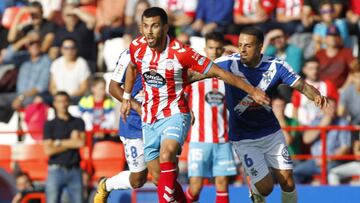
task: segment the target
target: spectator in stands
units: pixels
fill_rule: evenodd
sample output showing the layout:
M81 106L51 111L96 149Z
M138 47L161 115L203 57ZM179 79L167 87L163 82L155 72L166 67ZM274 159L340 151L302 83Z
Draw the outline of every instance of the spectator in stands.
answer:
M128 47L132 40L141 35L139 27L141 23L141 16L139 15L135 15L131 25L126 26L124 35L123 36L125 47ZM135 11L135 13L143 13L146 9L150 7L150 3L146 0L138 0L136 4Z
M315 25L313 33L313 39L315 43L315 47L317 51L318 50L322 47L326 46L325 40L327 33L329 29L336 29L333 27L336 27L341 37L343 45L346 47L350 47L350 41L348 28L345 20L343 19L337 19L333 17L334 9L333 5L328 1L323 1L320 5L320 13L321 21L316 24Z
M41 51L45 53L49 50L54 40L55 36L54 31L55 33L55 25L51 22L43 18L43 13L42 6L39 2L35 1L30 3L28 7L22 7L15 17L14 21L11 26L8 34L8 38L7 38L10 43L13 43L18 40L24 37L29 31L34 30L38 31L40 33ZM32 19L30 24L26 25L20 24L21 19L26 13L30 13Z
M349 24L350 30L351 33L357 35L355 36L359 36L360 30L360 5L358 1L356 0L350 0L349 4L349 9L346 14L346 17Z
M322 95L333 98L338 100L338 92L334 84L330 80L325 81L320 79L319 74L319 61L315 58L311 58L306 61L304 66L302 70L306 82L312 85L319 90ZM292 96L293 112L293 118L297 120L300 125L310 125L311 121L313 121L317 117L321 116L322 111L314 105L312 103L309 99L301 94L297 91L294 91Z
M331 169L329 172L328 178L330 186L331 185L339 185L343 180L347 178L351 178L353 176L360 176L360 159L356 157L356 160L348 163L343 164ZM359 156L360 154L360 134L358 131L357 133L354 137L353 152L353 154Z
M89 96L85 96L81 98L79 104L78 104L82 119L85 121L86 130L95 131L94 136L97 140L101 140L105 139L105 133L101 132L96 132L100 130L114 129L116 125L116 117L114 109L115 105L114 101L110 97L106 95L106 90L105 92L106 84L104 78L100 77L96 77L92 82L91 90L91 94Z
M119 0L99 0L97 1L96 24L96 31L100 31L101 37L101 41L105 41L105 40L117 37L121 37L124 33L124 15L126 3L129 1Z
M196 9L198 4L198 0L186 1L188 0L159 0L159 7L164 8L168 14L170 25L177 27L182 27L190 25L193 21L195 17L196 13Z
M63 4L65 0L27 0L30 2L38 2L42 5L43 11L43 17L49 21L53 22L57 22L59 20L56 18L60 17L60 16L62 5Z
M320 50L316 53L316 57L320 63L320 80L328 80L333 81L338 89L342 87L348 76L350 70L355 69L356 61L352 54L352 50L348 48L344 48L341 43L340 32L336 26L332 25L327 30L327 34L325 40L326 47Z
M290 118L285 115L285 111L286 101L284 98L279 95L275 95L272 99L271 103L274 114L278 120L280 125L282 128L287 127L291 127L298 126L298 124L297 120ZM301 135L299 132L293 131L287 131L283 131L285 138L286 144L288 145L288 149L291 156L292 155L301 154L301 150L302 144Z
M232 21L232 11L234 3L234 0L225 0L221 1L211 0L199 0L197 5L195 21L191 25L190 27L183 29L187 34L191 36L196 35L201 35L203 36L208 33L213 31L224 32L226 28Z
M66 4L62 11L62 16L64 21L64 25L57 30L55 38L55 44L51 49L50 58L56 58L59 53L60 47L64 39L69 37L75 39L78 45L78 54L88 62L92 72L95 72L96 50L96 45L93 30L95 26L95 17L80 9L71 4Z
M79 148L83 147L85 142L85 132L84 134L85 127L84 122L78 118L72 117L68 111L68 109L70 102L70 96L65 92L58 92L54 97L53 105L55 109L55 119L46 122L44 130L44 147L45 153L49 156L48 177L45 188L46 194L46 203L56 203L60 202L61 196L64 189L68 189L69 202L81 203L83 199L83 194L82 171L79 165L80 163L80 159Z
M301 11L303 4L303 0L278 0L276 4L276 20L281 26L284 30L287 35L291 35L296 32L302 32L304 28L303 27L301 21Z
M126 27L129 26L134 23L135 17L136 19L136 14L139 14L136 11L136 5L137 5L139 0L131 0L126 2L125 17L124 22ZM158 4L158 0L148 0L148 3L152 6L159 6ZM139 17L141 17L140 15Z
M256 26L260 28L265 33L272 28L272 23L270 23L270 19L273 12L275 8L275 0L235 0L233 11L233 21L235 25L229 28L229 33L234 34L238 34L243 27L250 26Z
M287 43L287 40L284 31L281 29L273 29L266 34L263 47L264 53L266 55L273 56L281 59L284 60L289 63L296 73L300 73L302 65L303 65L304 58L303 57L302 50L296 46L297 45Z
M326 138L327 140L326 145L327 155L344 155L350 152L351 146L351 133L348 131L332 130L327 132ZM313 159L302 162L295 166L294 171L294 178L296 183L306 183L310 181L314 175L320 174L321 168L321 159L317 158L318 159ZM333 98L329 98L329 104L328 108L323 109L323 116L318 117L314 119L311 123L312 126L317 126L321 127L331 125L342 126L346 126L350 124L344 119L340 118L336 116L336 102ZM303 142L306 144L311 144L311 156L320 156L322 153L322 145L320 137L320 130L309 130L303 133ZM341 164L343 162L334 160L327 161L327 166L328 170L329 170Z
M345 118L350 118L350 123L353 125L360 125L360 76L360 72L358 71L354 73L353 82L352 84L351 84L342 91L340 95L340 100L338 110L338 115Z
M8 55L14 55L14 52L25 45L28 52L27 59L22 63L20 67L16 85L16 93L6 93L0 95L0 107L8 106L11 104L13 109L19 109L23 107L32 102L35 96L43 93L47 91L48 87L49 79L49 72L51 64L51 60L49 58L46 54L41 55L41 44L40 37L39 33L35 31L31 31L25 37L14 44L10 50L9 48L7 54L10 58L12 57Z
M77 55L77 44L74 38L64 38L61 46L61 50L62 56L55 60L54 60L50 70L51 73L49 90L52 95L54 95L59 91L65 91L70 95L72 103L77 104L80 98L88 91L89 85L90 71L88 65L85 60L81 57Z
M34 186L32 182L29 175L28 174L24 172L19 172L21 173L16 174L15 180L16 178L16 186L17 192L15 196L13 197L12 202L13 203L20 203L23 197L27 194L35 192L44 192L44 188L40 186ZM36 200L31 200L30 203L36 203L41 202Z
M321 21L320 12L321 14L320 8L320 4L324 2L329 2L331 3L333 7L333 11L332 15L334 19L342 17L343 14L345 10L345 8L344 4L342 0L325 0L321 1L317 0L304 0L302 11L301 19L303 26L307 29L304 31L312 32L312 29L315 24Z

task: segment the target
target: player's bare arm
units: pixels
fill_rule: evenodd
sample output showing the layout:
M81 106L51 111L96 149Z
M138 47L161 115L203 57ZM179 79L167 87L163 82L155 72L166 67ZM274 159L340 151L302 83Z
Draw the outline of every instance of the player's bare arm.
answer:
M320 108L324 108L328 106L328 101L326 97L321 95L319 91L314 87L311 85L307 83L302 79L298 79L293 86L293 88L297 90L303 94L309 99L313 101L316 106Z
M256 102L261 105L268 105L270 104L270 100L269 98L264 91L254 87L251 85L245 82L242 78L224 70L215 64L212 64L211 68L205 76L209 78L212 77L216 77L224 81L224 82L234 86L248 93L255 101Z
M124 91L123 87L119 85L120 84L113 80L111 80L109 87L109 91L112 96L118 100L118 101L123 102L123 95ZM131 108L135 110L140 116L141 114L141 104L133 98L130 99Z
M124 121L126 121L126 117L129 115L131 107L130 96L128 96L132 91L136 77L137 73L136 67L134 65L130 64L129 65L126 72L126 77L124 87L124 92L122 98L123 100L120 113Z

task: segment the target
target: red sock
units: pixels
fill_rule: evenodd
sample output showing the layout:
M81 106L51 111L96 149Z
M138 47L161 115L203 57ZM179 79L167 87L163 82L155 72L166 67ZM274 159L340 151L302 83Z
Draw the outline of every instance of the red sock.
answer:
M229 199L228 192L222 191L216 191L216 203L228 203L229 201Z
M160 176L158 182L158 194L159 202L162 203L166 203L171 202L175 200L175 195L176 187L175 189L176 177L176 164L171 162L167 162L163 163L160 163L160 171L161 169Z
M193 202L198 201L199 197L200 196L193 196L190 192L190 187L188 187L185 194L186 198L186 202L188 203L192 203Z
M175 183L175 198L177 202L182 203L187 203L187 201L181 185L177 180Z

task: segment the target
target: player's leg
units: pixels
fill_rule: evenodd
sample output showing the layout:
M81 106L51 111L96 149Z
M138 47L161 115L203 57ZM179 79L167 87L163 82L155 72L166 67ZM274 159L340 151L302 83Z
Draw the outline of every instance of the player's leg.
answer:
M94 203L102 203L106 202L109 194L112 190L116 190L133 189L138 188L143 186L147 179L147 171L144 156L143 143L142 139L138 138L134 139L129 139L122 137L121 138L124 145L125 155L129 168L129 170L123 171L112 177L108 178L102 178L99 182L97 192L94 197Z
M203 185L203 177L212 177L212 159L213 161L212 152L212 143L206 143L190 142L189 146L188 161L188 175L190 179L189 186L186 191L186 197L188 203L197 201L199 199L199 195L202 189Z
M234 150L240 159L247 175L249 176L250 180L250 184L252 196L251 198L256 200L253 202L265 202L265 197L269 195L272 192L274 183L267 164L265 158L264 154L257 140L239 140L241 141L232 142Z
M297 203L297 193L295 188L295 184L293 176L293 167L291 158L288 151L282 131L279 131L268 137L270 138L267 141L267 146L268 152L264 155L269 165L273 169L272 171L280 185L282 190L281 194L283 203Z
M175 200L179 202L184 202L186 201L181 185L177 181L177 155L181 149L187 134L190 123L190 114L183 114L179 113L167 118L160 120L156 122L154 127L161 135L161 143L159 160L160 162L160 174L158 184L158 190L159 202L171 202Z
M217 144L212 144L212 149L213 159L212 163L213 165L212 169L213 173L213 176L215 176L216 196L216 202L219 203L225 203L229 202L229 195L228 190L229 180L229 176L233 176L237 174L234 157L233 156L233 152L230 143L219 143Z

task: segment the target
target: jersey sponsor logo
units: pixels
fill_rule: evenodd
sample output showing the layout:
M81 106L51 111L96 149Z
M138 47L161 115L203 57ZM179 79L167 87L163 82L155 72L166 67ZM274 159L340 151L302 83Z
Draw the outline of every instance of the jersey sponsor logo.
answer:
M217 90L213 90L209 92L205 95L205 101L211 106L218 106L223 104L225 96L220 92L217 91Z
M206 59L205 57L201 57L198 61L198 63L201 67L203 65Z
M164 77L155 71L153 70L151 70L144 73L143 72L143 77L145 81L150 87L159 88L160 88L166 84L166 81Z

